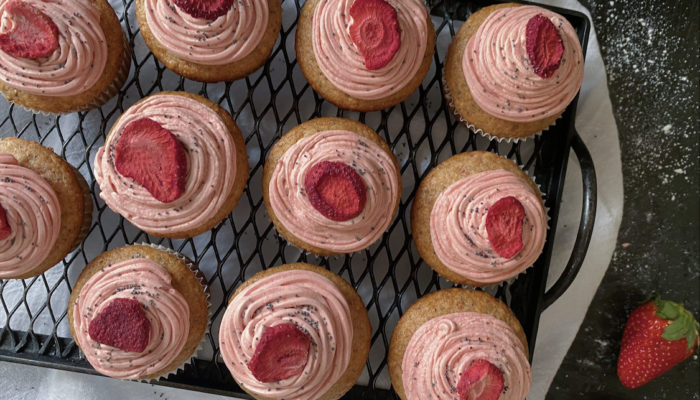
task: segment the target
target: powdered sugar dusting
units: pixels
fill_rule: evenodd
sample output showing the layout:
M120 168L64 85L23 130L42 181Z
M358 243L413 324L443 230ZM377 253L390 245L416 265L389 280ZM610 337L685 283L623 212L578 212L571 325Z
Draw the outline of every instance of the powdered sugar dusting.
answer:
M617 8L615 0L609 2L611 9L599 14L594 13L594 23L601 35L608 35L608 40L601 42L601 50L605 59L610 86L614 88L612 98L619 129L631 132L627 135L628 146L622 136L622 161L630 170L625 179L647 173L644 185L648 187L658 183L658 189L648 191L649 197L663 196L665 200L684 201L689 193L677 193L670 188L671 184L681 183L696 186L696 176L692 172L696 165L698 150L696 138L698 108L697 95L698 91L697 51L687 51L693 46L682 39L683 29L693 25L694 12L681 13L673 24L659 17L667 6L659 2L647 0ZM686 53L686 58L677 56Z

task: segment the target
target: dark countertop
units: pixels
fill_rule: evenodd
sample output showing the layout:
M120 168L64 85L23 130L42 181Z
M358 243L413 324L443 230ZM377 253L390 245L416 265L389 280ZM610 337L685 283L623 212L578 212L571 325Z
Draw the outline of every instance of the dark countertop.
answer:
M611 98L620 138L625 197L624 214L613 259L575 340L550 389L547 399L652 399L700 399L700 365L697 352L690 358L661 377L638 389L628 390L620 384L615 372L620 340L627 315L654 292L666 299L681 302L698 318L700 314L699 249L700 238L698 169L700 108L699 103L699 39L700 3L696 0L580 0L591 12L607 71ZM599 176L606 173L598 169Z

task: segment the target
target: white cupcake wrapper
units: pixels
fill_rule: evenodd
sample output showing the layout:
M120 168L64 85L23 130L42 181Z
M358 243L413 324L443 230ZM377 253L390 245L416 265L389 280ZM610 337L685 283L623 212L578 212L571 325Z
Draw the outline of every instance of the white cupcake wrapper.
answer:
M555 126L557 122L561 117L561 115L548 127L531 135L523 137L502 137L494 135L484 131L468 121L460 114L454 104L453 98L450 91L445 78L444 66L441 80L444 96L447 103L448 107L454 118L467 127L469 130L486 138L490 141L497 140L500 144L504 141L508 143L517 143L521 141L525 141L541 135L544 132Z
M157 244L145 243L140 243L137 245L147 246L167 253L175 256L186 265L199 281L205 293L207 304L207 324L201 339L190 357L179 366L171 371L166 372L156 378L146 379L135 379L135 381L150 383L160 380L162 378L167 378L172 375L175 375L183 371L186 365L191 365L193 359L203 348L206 342L207 337L206 334L210 329L212 318L212 308L208 282L196 264L181 254L169 248Z

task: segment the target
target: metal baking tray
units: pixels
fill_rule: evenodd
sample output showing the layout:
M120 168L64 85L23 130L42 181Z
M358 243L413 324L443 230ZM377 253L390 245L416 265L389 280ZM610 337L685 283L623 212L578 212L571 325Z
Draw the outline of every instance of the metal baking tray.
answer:
M85 242L59 265L32 280L0 280L0 360L95 374L70 335L66 314L68 295L82 268L101 252L132 243L149 242L171 247L197 261L210 283L213 319L202 350L184 370L156 383L163 385L248 398L235 383L220 358L218 347L218 328L227 300L241 282L263 268L301 260L324 266L341 275L353 285L366 303L373 329L370 357L360 381L345 397L352 399L398 398L390 388L386 355L394 326L405 310L420 296L453 285L436 275L420 258L410 235L410 208L418 183L436 164L454 154L478 149L497 152L514 160L535 178L544 193L551 220L544 251L533 267L513 281L483 288L509 304L526 330L532 357L541 312L564 292L576 276L585 255L593 228L596 198L595 174L591 157L574 128L577 98L553 127L534 139L519 143L491 142L474 134L456 122L445 104L441 83L443 62L452 37L470 13L495 2L446 0L429 2L437 35L435 60L421 87L406 101L382 112L358 113L339 110L313 92L297 65L294 44L297 19L303 0L284 0L281 38L265 66L244 79L229 83L203 84L180 78L155 60L139 34L134 0L112 0L133 49L131 73L119 95L99 109L60 116L37 115L0 100L0 137L15 136L37 141L53 149L79 169L91 185L95 205L93 226ZM235 211L210 232L189 240L168 240L147 236L107 208L99 197L92 170L94 156L118 115L142 97L165 90L183 90L204 95L233 113L245 137L251 166L249 185ZM279 237L266 214L262 198L261 182L264 159L276 139L298 124L318 116L341 116L365 122L387 140L400 162L403 182L402 200L397 216L381 240L366 250L352 255L323 258L302 252ZM545 289L566 169L571 147L581 163L584 193L578 235L567 267L549 291ZM591 23L584 14L567 10L551 8L567 18L576 30L585 53Z

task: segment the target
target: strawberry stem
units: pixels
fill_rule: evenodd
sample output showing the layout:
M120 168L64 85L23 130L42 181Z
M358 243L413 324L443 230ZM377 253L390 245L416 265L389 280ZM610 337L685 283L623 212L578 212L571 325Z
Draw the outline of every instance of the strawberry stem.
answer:
M665 329L662 337L669 341L674 341L686 338L689 349L695 346L696 339L700 330L698 322L694 319L693 315L680 304L671 301L663 300L657 298L653 300L657 308L656 315L662 319L672 321Z

